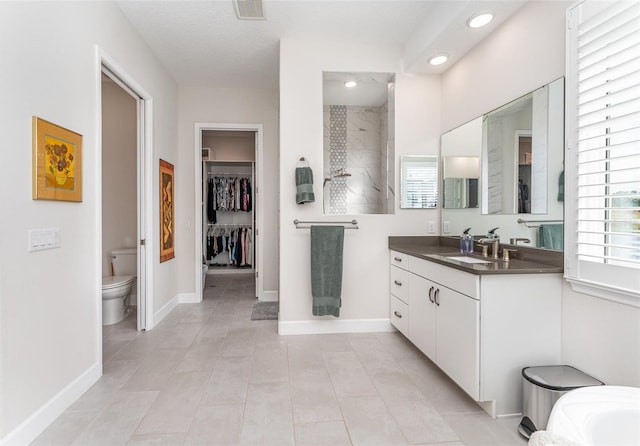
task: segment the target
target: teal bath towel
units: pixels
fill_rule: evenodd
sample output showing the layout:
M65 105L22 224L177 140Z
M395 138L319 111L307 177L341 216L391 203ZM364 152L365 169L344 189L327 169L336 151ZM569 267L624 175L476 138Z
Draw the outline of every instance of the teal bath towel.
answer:
M312 312L314 316L331 315L338 318L340 314L342 280L344 226L311 226L311 284L313 301L312 306Z
M563 250L563 224L548 224L546 225L540 225L538 232L538 248L545 248L555 250Z
M301 204L315 201L315 198L313 190L313 174L310 167L296 167L295 171L296 191L296 204Z

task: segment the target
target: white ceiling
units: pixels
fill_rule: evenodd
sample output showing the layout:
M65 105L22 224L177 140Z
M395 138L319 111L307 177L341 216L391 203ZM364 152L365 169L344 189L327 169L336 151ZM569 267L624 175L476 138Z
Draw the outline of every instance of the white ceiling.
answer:
M309 40L338 41L401 45L404 50L405 71L415 73L442 73L524 4L527 0L264 0L265 20L237 20L231 0L187 1L165 0L116 0L119 7L180 85L220 87L278 88L279 42L282 38ZM497 15L492 23L482 29L471 29L466 26L467 19L475 12L492 10ZM450 61L440 67L432 67L427 62L428 56L444 51L450 55Z

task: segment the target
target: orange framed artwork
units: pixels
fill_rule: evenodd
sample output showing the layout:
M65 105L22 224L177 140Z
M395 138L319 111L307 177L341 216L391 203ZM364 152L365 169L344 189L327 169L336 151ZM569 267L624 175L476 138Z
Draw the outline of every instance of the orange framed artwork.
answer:
M82 135L37 117L33 115L32 120L32 198L37 199L82 202Z
M174 230L175 226L174 215L174 167L172 164L160 159L160 262L162 263L175 257L174 252Z

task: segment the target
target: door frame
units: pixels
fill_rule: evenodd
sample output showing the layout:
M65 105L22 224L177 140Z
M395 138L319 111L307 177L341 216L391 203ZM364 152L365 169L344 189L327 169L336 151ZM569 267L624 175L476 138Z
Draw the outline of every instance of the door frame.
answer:
M263 141L263 125L247 123L210 123L196 122L194 126L195 131L194 144L195 160L194 164L195 210L194 240L195 264L195 290L196 302L201 302L203 297L202 271L201 267L203 252L202 240L203 228L203 207L202 148L202 131L252 131L256 132L255 143L255 153L254 157L255 174L253 188L253 195L256 214L254 232L255 266L254 264L256 283L256 297L263 301L264 291L263 262L264 257L261 231L263 226L264 215L262 194L263 186L263 162L264 158Z
M152 198L153 194L152 182L153 174L152 166L153 154L153 98L140 84L100 47L96 45L97 63L96 72L98 93L97 98L97 126L95 176L98 187L96 187L97 226L96 237L96 252L101 255L96 256L96 269L97 283L102 284L102 263L101 259L102 247L102 104L101 77L103 73L108 76L134 98L137 104L137 246L137 288L137 330L142 331L153 328L153 279L154 273L152 257L154 243L152 218L153 212ZM102 352L102 320L101 289L100 287L98 311L99 351Z

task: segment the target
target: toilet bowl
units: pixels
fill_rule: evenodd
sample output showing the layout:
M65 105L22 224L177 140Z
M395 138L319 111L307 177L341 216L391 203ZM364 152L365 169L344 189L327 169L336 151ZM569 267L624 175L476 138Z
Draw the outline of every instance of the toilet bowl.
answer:
M131 276L109 276L103 277L102 286L102 324L103 326L116 324L124 319L127 300L132 290L133 285L135 282L135 277Z

